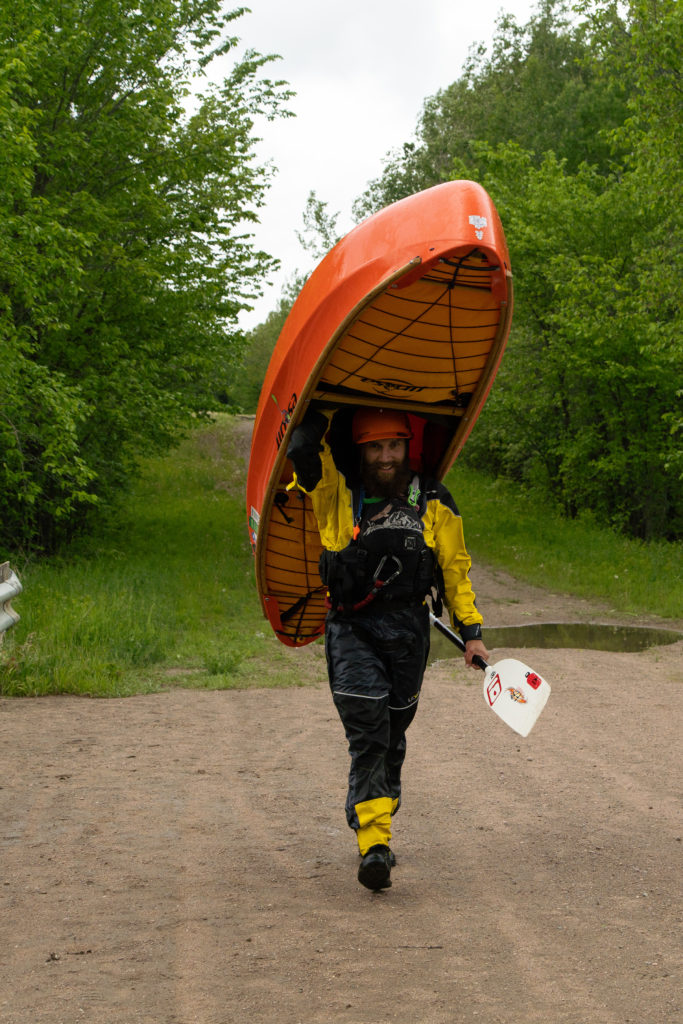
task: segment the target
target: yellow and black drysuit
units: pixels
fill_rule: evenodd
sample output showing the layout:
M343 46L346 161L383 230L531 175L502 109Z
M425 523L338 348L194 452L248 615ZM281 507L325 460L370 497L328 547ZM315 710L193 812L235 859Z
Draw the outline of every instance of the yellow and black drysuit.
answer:
M309 415L294 432L287 453L295 468L294 484L310 495L323 546L320 571L330 595L325 637L328 672L332 695L346 733L351 761L346 809L348 825L356 831L361 856L374 845L390 843L391 817L399 807L401 795L401 771L406 752L406 731L415 715L429 650L429 611L425 599L437 577L451 620L465 641L481 637L482 616L477 609L468 573L471 563L465 547L461 517L448 490L440 482L415 476L405 498L366 500L360 487L350 487L344 474L337 468L327 438L328 417L318 412Z

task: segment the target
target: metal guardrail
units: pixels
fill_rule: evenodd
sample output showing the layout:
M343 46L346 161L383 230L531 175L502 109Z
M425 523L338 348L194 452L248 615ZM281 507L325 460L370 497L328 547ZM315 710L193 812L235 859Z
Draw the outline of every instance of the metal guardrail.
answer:
M11 600L23 591L22 585L15 573L11 570L9 562L0 564L0 643L2 643L5 631L19 621L20 617L11 607Z

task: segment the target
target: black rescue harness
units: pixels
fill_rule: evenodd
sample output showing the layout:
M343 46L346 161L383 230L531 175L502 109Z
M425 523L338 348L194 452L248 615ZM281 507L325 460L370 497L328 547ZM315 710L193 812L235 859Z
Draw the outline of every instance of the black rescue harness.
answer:
M375 601L391 603L394 607L422 602L434 584L435 560L433 552L425 542L423 516L426 504L419 486L419 478L414 476L408 490L408 495L384 499L366 499L362 490L353 499L357 510L352 541L339 552L323 551L318 565L321 577L328 590L327 607L343 615L349 615L365 609Z

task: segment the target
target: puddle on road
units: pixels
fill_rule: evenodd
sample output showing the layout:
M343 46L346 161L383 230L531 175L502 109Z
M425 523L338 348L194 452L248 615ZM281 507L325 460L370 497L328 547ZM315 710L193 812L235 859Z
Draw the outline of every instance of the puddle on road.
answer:
M654 646L671 644L683 639L683 633L668 629L585 623L544 623L484 629L484 642L490 651L500 648L562 648L595 650L624 653L638 652ZM430 664L438 660L461 657L458 649L446 637L432 629L430 656Z

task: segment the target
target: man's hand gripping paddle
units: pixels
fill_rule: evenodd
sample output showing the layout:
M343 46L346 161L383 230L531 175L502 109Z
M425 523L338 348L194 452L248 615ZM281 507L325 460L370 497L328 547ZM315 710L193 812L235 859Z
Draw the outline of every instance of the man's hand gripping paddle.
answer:
M483 688L485 702L506 724L523 737L528 735L548 700L551 690L549 683L522 662L512 659L505 659L494 665L490 665L478 655L471 660L485 672ZM433 626L464 652L466 648L464 641L446 625L430 613L430 621Z

